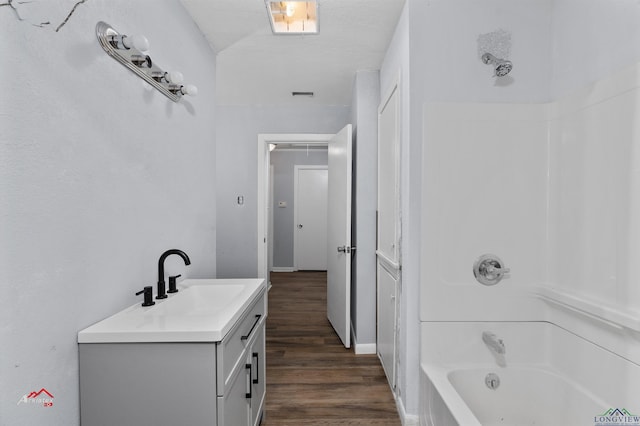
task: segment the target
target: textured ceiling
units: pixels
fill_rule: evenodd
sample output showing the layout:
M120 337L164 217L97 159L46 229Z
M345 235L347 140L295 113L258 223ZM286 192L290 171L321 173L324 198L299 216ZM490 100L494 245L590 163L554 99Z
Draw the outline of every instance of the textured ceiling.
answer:
M359 70L374 70L379 68L393 33L405 0L319 0L319 21L320 33L316 35L275 35L271 32L265 0L181 0L217 55L217 101L221 105L349 105L351 101L351 89L355 73ZM292 91L315 92L315 97L292 97Z

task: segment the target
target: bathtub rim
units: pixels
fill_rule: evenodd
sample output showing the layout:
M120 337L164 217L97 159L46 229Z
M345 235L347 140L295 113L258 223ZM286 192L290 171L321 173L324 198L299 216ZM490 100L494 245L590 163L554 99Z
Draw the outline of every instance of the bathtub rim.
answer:
M453 371L454 366L445 366L422 361L420 365L422 373L440 397L452 416L459 425L472 426L482 426L482 425L450 381L448 375L450 371Z
M600 396L576 382L569 376L549 364L543 363L514 363L505 368L484 363L449 364L438 364L426 362L420 362L422 372L430 382L449 411L451 415L459 425L482 426L481 422L474 413L470 406L458 391L451 380L451 374L455 372L478 371L496 372L498 375L509 370L538 371L554 377L567 383L584 395L603 407L612 406Z

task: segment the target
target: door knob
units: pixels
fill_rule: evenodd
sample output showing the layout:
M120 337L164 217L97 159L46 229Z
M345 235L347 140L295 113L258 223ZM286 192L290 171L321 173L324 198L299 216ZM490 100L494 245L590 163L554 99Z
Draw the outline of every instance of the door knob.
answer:
M303 225L302 224L298 224L297 227L298 229L302 229L303 227Z
M337 250L338 252L351 253L356 251L356 247L354 246L348 246L344 245L346 246L341 246L337 247Z

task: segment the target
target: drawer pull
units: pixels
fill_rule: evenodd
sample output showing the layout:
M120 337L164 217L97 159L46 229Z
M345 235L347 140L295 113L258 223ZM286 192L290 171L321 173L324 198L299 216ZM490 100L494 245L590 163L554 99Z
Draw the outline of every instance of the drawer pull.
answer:
M252 333L256 326L260 320L261 316L260 314L256 314L255 317L255 321L253 325L249 331L247 335L245 335L241 336L241 340L247 340Z
M252 388L251 384L252 372L252 364L245 364L245 370L246 368L249 372L248 378L249 378L248 388L248 392L244 395L247 399L251 399L252 397Z
M252 358L255 358L256 360L256 377L254 380L252 377L252 383L255 384L259 384L259 353L255 352L252 353Z

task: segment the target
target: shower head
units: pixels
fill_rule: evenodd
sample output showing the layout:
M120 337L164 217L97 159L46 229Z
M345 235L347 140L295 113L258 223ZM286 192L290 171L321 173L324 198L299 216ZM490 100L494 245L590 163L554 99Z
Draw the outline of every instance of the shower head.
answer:
M507 60L497 58L489 53L484 53L481 58L484 63L493 65L495 70L495 76L502 77L507 75L512 70L513 66L512 62Z

